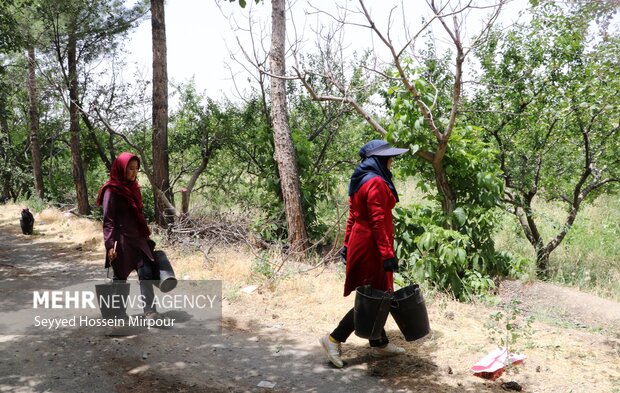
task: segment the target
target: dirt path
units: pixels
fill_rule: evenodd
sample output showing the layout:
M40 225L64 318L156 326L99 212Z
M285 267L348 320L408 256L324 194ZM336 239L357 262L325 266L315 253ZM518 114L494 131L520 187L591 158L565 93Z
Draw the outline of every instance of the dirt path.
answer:
M387 381L367 371L370 367L389 368L389 360L377 361L362 357L359 364L350 364L346 373L333 368L326 362L313 337L293 333L284 329L247 320L241 321L231 315L224 315L222 335L161 335L155 328L146 334L122 337L94 335L86 328L31 335L0 335L0 392L235 392L258 391L285 392L294 391L317 392L385 392L398 391ZM88 252L69 241L65 243L48 242L44 235L25 236L18 232L18 227L0 219L0 321L8 322L19 310L18 304L24 304L24 299L32 296L32 290L60 289L76 281L101 277L100 252ZM256 386L262 381L274 382L276 386L270 390Z
M604 330L620 338L620 307L618 303L572 289L560 287L549 283L541 282L524 283L517 281L504 281L500 286L500 295L503 300L507 301L511 298L515 297L520 300L525 311L539 319L546 319L571 325L577 328L597 330Z
M489 349L479 323L490 310L483 307L429 298L433 336L421 342L408 343L399 338L393 324L387 326L388 333L396 344L407 347L407 356L378 360L370 357L365 341L353 336L344 348L345 369L335 369L326 360L316 341L320 334L332 327L351 299L330 299L337 310L326 309L315 300L316 290L309 292L305 305L298 296L290 305L273 294L255 294L225 304L222 334L186 335L179 334L165 335L154 329L144 334L117 337L94 334L85 328L34 335L5 335L0 329L0 392L388 392L504 392L500 382L515 379L529 392L619 392L620 330L618 324L619 304L546 284L524 285L507 281L501 292L503 297L519 296L531 314L547 318L536 326L537 344L528 350L528 363L520 374L489 382L471 376L467 368ZM88 280L101 276L101 252L86 241L56 236L51 242L50 230L41 225L39 234L31 237L22 235L9 214L0 213L0 327L20 312L19 307L34 289L63 287L75 280ZM286 316L282 309L297 307L296 319ZM257 387L262 380L276 383L273 389ZM331 285L324 274L320 285Z

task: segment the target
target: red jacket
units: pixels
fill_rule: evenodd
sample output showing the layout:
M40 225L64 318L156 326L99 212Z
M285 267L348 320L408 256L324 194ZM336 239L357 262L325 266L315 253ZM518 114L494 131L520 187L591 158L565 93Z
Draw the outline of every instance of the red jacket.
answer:
M344 242L347 249L346 279L344 289L344 296L348 295L358 287L369 284L374 288L385 290L393 290L393 273L384 271L383 261L394 257L394 232L392 210L396 203L396 199L388 186L381 177L377 176L365 182L349 200L349 213Z

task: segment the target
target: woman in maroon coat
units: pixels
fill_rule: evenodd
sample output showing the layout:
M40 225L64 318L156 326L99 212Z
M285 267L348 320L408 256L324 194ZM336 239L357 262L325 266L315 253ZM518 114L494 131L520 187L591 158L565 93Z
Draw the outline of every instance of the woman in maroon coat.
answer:
M144 311L147 318L160 318L153 303L154 293L152 280L158 279L159 272L154 263L155 258L149 242L150 231L143 213L143 204L137 177L140 165L140 159L134 154L123 152L114 160L110 173L110 179L101 188L98 195L97 204L103 206L103 232L106 251L105 268L112 267L115 281L125 281L132 271L137 270L140 283L141 294L145 303Z
M349 186L349 212L343 248L340 253L346 262L346 276L343 296L347 296L359 286L369 285L374 288L386 291L393 290L393 272L398 269L398 262L394 254L394 233L392 210L398 200L398 195L392 180L391 168L392 158L409 150L391 147L387 142L380 140L373 140L362 147L359 152L362 161L354 171ZM341 352L341 343L345 342L354 330L354 309L351 309L332 333L322 337L319 341L325 350L328 358L336 367L342 367ZM389 342L384 329L379 340L370 340L373 356L387 356L403 354L405 350Z

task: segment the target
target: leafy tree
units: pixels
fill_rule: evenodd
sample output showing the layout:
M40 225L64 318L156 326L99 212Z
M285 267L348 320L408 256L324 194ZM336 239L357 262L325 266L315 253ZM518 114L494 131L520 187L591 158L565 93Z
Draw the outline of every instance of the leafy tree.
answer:
M446 181L452 191L456 208L448 215L443 208L441 192L434 192L437 171L424 160L406 157L397 161L402 174L417 177L419 189L428 193L429 203L419 204L396 209L395 222L397 236L396 245L396 256L405 263L402 275L409 280L423 280L450 291L459 298L464 299L486 292L494 286L492 278L497 275L506 275L510 269L511 256L495 251L493 235L500 216L498 206L503 192L503 186L496 158L497 152L490 143L483 141L481 129L459 119L455 124L442 163ZM385 95L389 118L387 127L389 137L411 147L412 151L433 151L437 142L407 90L396 84L389 87ZM448 55L440 58L435 53L433 44L429 41L428 48L420 57L427 59L423 65L413 68L413 62L407 62L406 71L414 77L418 90L438 121L445 122L451 103L449 92L454 81L449 70Z
M23 6L22 1L20 0L4 0L0 6L0 55L3 54L20 49L22 46L22 36L17 28L18 24L18 20L16 17L17 10Z
M85 88L89 84L87 79L80 80L80 72L85 70L87 64L91 64L118 47L118 38L123 36L143 14L143 4L139 3L134 8L127 8L119 2L108 0L87 1L75 0L61 2L41 0L33 4L36 11L36 15L41 22L45 33L51 38L51 45L44 49L56 59L56 66L52 70L59 74L61 82L58 86L61 99L69 110L70 147L72 160L72 169L77 197L78 209L81 214L88 214L90 210L80 136L81 132L80 119L85 117L82 100Z
M468 43L464 42L464 16L477 6L472 3L463 6L437 2L428 3L434 18L425 22L419 33L408 37L405 46L398 47L390 31L382 31L370 15L364 1L359 0L359 13L363 16L364 22L389 52L391 62L386 68L374 70L384 79L385 98L387 117L383 119L361 106L351 93L350 89L332 78L330 68L321 73L297 72L313 99L320 101L338 101L349 105L375 129L396 144L409 147L412 154L400 159L402 174L419 176L421 189L431 193L432 203L430 207L414 206L396 211L397 256L406 264L404 276L413 279L424 279L451 291L459 298L466 298L493 285L490 275L507 272L509 259L496 253L491 235L497 220L497 205L503 192L493 147L481 139L481 130L463 121L460 116L462 102L463 68L466 57L471 50L482 43L502 8L502 1L489 8L488 19L477 36ZM450 39L451 50L441 57L436 55L431 41L430 50L411 52L418 35L423 34L432 21L438 23ZM313 79L326 79L338 89L336 95L319 92Z
M20 89L16 81L20 80L20 72L24 69L18 66L19 56L12 55L4 58L8 66L0 68L0 158L3 162L0 166L0 178L3 197L15 200L21 196L29 196L31 192L32 178L32 173L29 169L29 163L23 159L28 150L28 135L27 124L24 123L25 113L20 110Z
M197 92L193 81L180 87L180 101L179 108L171 117L171 138L176 141L170 150L170 160L172 164L175 179L181 179L185 185L181 190L182 194L182 214L188 214L190 198L192 192L214 156L223 146L231 143L232 135L237 132L235 120L238 110L231 103L225 102L221 104ZM175 182L170 186L174 187Z
M620 100L620 36L615 32L595 30L595 21L605 3L600 2L564 7L551 2L544 2L532 9L533 19L529 24L521 24L506 32L497 31L478 54L483 70L484 86L475 97L468 113L471 121L483 125L487 139L493 140L500 153L499 158L506 190L505 201L509 209L518 219L524 234L535 250L537 271L541 277L549 276L549 255L561 243L573 224L582 204L620 181ZM536 212L533 203L536 197L546 200L563 202L567 210L564 221L550 238L545 239L539 230L541 217Z

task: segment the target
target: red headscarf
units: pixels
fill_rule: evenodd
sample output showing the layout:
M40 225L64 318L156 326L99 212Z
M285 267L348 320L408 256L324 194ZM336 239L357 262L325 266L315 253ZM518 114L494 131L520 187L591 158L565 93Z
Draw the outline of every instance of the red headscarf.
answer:
M140 161L139 157L131 153L123 152L113 161L110 173L110 179L103 185L99 191L97 199L97 206L102 204L105 191L107 189L124 198L134 211L136 217L140 228L140 232L146 237L150 236L150 230L147 224L142 210L143 206L142 198L138 181L130 181L126 179L126 171L130 161L135 159L140 166Z

